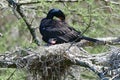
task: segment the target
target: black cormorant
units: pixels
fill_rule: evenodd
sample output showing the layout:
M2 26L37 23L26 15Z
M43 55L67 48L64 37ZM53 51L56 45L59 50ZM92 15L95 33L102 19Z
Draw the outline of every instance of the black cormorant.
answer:
M63 43L74 42L72 41L78 42L83 39L94 42L100 41L99 40L87 37L81 35L81 32L76 30L72 27L69 26L65 21L65 15L61 10L57 9L51 9L48 13L46 17L47 18L42 19L40 24L40 28L39 29L42 36L43 41L47 42L45 43L54 44L58 44ZM58 20L52 18L56 17L60 20Z

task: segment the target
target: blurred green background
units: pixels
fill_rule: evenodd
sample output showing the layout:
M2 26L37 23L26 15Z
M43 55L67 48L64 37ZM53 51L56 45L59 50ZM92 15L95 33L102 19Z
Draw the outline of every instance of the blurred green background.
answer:
M73 27L77 30L79 30L82 32L89 26L91 26L85 33L84 35L87 36L94 38L101 37L119 37L120 29L120 4L119 6L120 2L119 0L114 0L117 2L111 3L112 2L114 1L110 0L111 2L106 2L103 0L79 0L76 2L57 2L53 0L54 1L49 2L43 1L45 0L40 0L41 2L42 3L26 5L21 8L26 17L29 21L29 22L33 21L32 24L33 27L37 29L36 30L37 35L40 39L42 45L46 44L41 40L41 36L37 27L39 27L39 24L42 18L46 17L47 12L51 9L53 8L57 8L62 10L65 13L66 17L66 21L69 25ZM0 6L0 33L4 34L3 35L3 37L0 37L0 54L2 54L6 52L6 51L10 51L14 50L18 47L29 48L31 47L34 48L38 46L34 43L32 43L32 38L27 27L23 21L17 13L11 8L7 6L4 7ZM108 48L108 46L96 46L92 47L86 47L85 49L91 53L100 53L106 51ZM0 80L7 80L7 79L14 70L15 69L0 69ZM20 71L18 69L10 80L26 80L26 72ZM96 78L92 76L91 77L92 73L90 73L88 77L85 72L81 75L83 78L83 80L96 80ZM29 1L30 2L32 0L21 0L18 2L25 2ZM7 5L7 2L2 3L4 4ZM15 16L16 14L17 16L17 17Z

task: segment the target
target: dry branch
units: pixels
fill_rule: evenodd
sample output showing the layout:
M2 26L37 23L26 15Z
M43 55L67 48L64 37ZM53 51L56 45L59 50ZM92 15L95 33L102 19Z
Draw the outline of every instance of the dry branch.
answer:
M22 11L21 8L20 4L15 2L14 0L6 0L10 6L12 6L13 9L17 11L25 23L26 23L27 27L29 30L32 36L34 42L38 45L40 45L40 41L39 41L37 36L36 35L34 27L33 29L31 24L26 18L26 17Z
M8 53L10 54L1 55L0 58L0 67L7 67L12 68L10 67L19 68L25 68L29 71L34 74L39 74L43 80L47 80L51 78L54 78L55 80L59 78L61 79L64 73L65 75L66 71L69 71L70 67L72 67L74 65L79 66L83 66L81 67L87 68L92 71L102 79L107 77L111 77L116 75L120 72L119 68L120 68L119 64L120 60L119 56L120 52L120 48L113 48L109 51L101 54L95 55L91 55L85 51L85 50L80 47L78 47L75 45L73 45L68 51L68 49L70 45L71 44L68 43L64 44L50 46L48 47L49 46L37 47L39 48L35 50L31 49L23 49L19 48L18 50ZM112 73L113 72L115 73Z

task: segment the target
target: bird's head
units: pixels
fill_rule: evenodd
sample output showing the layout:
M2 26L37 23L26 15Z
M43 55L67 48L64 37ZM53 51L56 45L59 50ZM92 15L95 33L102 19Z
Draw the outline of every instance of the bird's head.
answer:
M65 14L59 9L52 9L48 12L47 17L49 19L53 19L54 16L60 19L61 20L65 20Z

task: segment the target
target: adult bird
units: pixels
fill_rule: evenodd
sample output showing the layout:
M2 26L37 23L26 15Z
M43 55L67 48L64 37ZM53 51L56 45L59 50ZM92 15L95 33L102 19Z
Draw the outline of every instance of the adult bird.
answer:
M76 30L68 25L65 21L65 15L61 10L57 9L51 9L48 13L46 17L45 18L41 20L40 27L39 29L42 36L43 41L44 41L49 44L53 45L54 44L59 44L63 43L74 42L72 41L78 42L83 39L94 42L100 41L99 40L87 37L81 35L81 32ZM54 19L54 17L58 18L59 19Z

